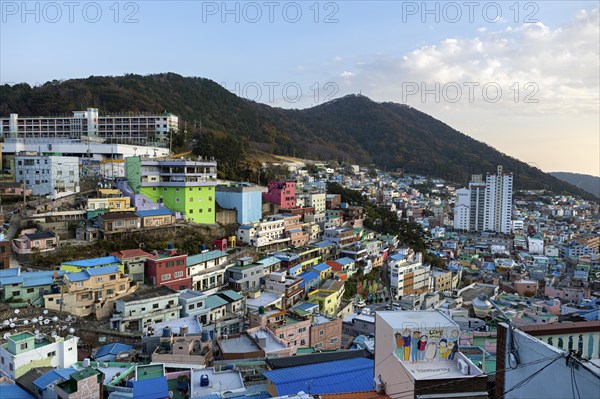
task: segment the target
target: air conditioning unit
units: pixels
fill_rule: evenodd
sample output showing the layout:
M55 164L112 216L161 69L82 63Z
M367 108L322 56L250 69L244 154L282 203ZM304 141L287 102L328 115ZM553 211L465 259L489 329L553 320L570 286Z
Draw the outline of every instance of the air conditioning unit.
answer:
M458 359L458 366L462 374L467 375L471 374L470 373L470 368L468 364L462 359Z

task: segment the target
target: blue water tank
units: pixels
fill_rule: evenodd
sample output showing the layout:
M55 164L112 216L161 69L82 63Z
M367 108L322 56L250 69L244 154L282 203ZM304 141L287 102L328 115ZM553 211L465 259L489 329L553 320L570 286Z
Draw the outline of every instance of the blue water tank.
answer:
M201 251L205 251L206 250L206 246L207 245L203 244L201 246Z
M172 248L173 250L173 245L172 243L168 243L167 245L167 249L171 250Z
M201 338L202 342L207 342L209 339L209 335L208 331L204 330L201 333Z
M202 374L200 380L200 386L203 387L209 386L209 378L207 374Z
M171 336L171 328L167 326L168 327L163 328L162 332L162 336L163 338L167 338Z

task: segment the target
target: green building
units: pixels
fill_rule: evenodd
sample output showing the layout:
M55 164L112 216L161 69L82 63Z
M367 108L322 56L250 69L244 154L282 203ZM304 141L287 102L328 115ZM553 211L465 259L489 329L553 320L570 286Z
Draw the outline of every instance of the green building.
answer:
M136 156L126 158L126 175L127 181L134 193L139 194L157 203L162 203L171 210L182 214L186 220L201 224L214 224L216 211L215 194L217 162L213 161L194 161L182 159L153 159ZM145 210L137 201L138 210Z

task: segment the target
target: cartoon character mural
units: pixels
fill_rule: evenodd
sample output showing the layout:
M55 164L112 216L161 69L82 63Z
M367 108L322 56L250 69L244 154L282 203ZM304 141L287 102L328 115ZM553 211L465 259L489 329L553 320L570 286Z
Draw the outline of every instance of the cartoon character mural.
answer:
M404 329L403 334L402 332L404 343L404 356L403 354L404 361L408 361L410 356L411 340L411 331L408 329Z
M422 362L425 358L425 352L427 344L428 336L426 335L422 335L418 343L418 360Z
M395 353L398 358L406 362L417 362L432 361L436 359L445 360L454 360L459 349L460 337L460 332L456 329L446 329L434 328L422 330L413 330L406 328L402 330L398 330L394 333L395 347Z
M403 359L404 355L404 338L402 334L402 332L398 331L395 334L396 344L396 348L395 352L397 356L401 359Z
M418 354L420 337L421 335L420 331L413 331L412 335L411 346L411 360L414 362L418 361L419 356Z
M431 361L435 358L437 350L437 344L434 342L429 342L427 345L427 347L425 353L425 358L427 361Z
M458 341L454 341L454 342L452 345L452 347L449 356L448 354L448 359L450 360L454 360L455 356L458 351L458 347L459 347Z
M439 358L442 359L446 359L450 352L450 348L448 348L448 342L446 338L442 338L439 343Z

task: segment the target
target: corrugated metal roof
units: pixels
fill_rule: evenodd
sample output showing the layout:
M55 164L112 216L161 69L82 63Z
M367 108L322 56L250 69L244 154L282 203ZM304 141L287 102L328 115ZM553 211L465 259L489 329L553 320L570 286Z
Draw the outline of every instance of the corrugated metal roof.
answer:
M189 267L199 263L205 262L219 258L228 256L226 252L219 250L214 250L212 251L208 251L203 253L197 254L190 256L188 256L187 261L187 267Z
M212 309L222 306L227 304L228 302L222 298L216 295L211 295L207 297L206 302L206 307Z
M72 368L58 368L48 372L40 377L33 381L33 384L37 387L41 389L45 389L50 385L58 381L68 380L71 374L77 371L76 369Z
M100 347L93 356L95 360L104 360L99 358L101 358L108 355L115 356L120 353L128 351L132 349L132 346L124 344L118 343L114 343L106 345Z
M291 367L328 362L358 358L365 358L367 354L364 350L360 349L355 350L346 350L316 353L307 355L276 358L268 358L266 361L269 366L272 370Z
M10 384L7 382L0 382L0 390L2 399L34 399L34 397L32 396L19 386Z
M279 395L296 394L300 391L308 392L312 394L338 393L364 391L373 388L374 361L366 358L355 358L331 362L319 363L264 372L263 375L274 384Z
M120 261L117 257L113 256L108 256L104 257L79 260L64 262L60 265L74 266L79 267L94 267L116 263L120 263Z
M172 215L172 212L168 209L156 209L152 210L142 210L135 212L141 217L148 217L161 216L165 216Z
M169 397L169 392L168 385L166 377L162 376L161 377L155 378L139 381L132 381L133 393L133 399L148 399L165 398Z
M316 265L311 268L315 270L321 272L331 269L331 266L324 263L323 263Z

